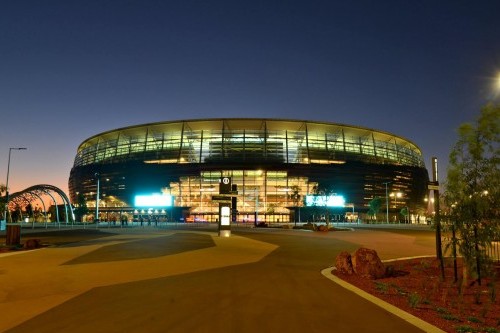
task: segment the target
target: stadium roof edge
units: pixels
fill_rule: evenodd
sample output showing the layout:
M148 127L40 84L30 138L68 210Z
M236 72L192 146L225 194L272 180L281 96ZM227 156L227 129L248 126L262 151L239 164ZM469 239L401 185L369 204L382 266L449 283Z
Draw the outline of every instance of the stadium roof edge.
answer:
M79 151L83 145L99 137L116 132L120 132L143 127L145 128L155 126L180 123L214 122L232 122L241 121L284 122L296 123L313 124L327 126L335 126L349 128L363 131L372 132L385 135L404 141L415 147L421 154L422 152L419 146L407 138L387 131L374 129L368 127L323 121L315 120L292 119L284 118L233 118L224 117L220 118L206 118L184 119L162 121L126 126L117 128L99 133L96 134L84 140L78 147L77 151Z

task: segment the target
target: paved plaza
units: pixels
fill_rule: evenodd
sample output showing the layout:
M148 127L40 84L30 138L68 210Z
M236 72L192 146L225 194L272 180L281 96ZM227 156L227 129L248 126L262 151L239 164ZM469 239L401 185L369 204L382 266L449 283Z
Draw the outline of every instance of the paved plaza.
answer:
M342 250L352 252L361 246L376 249L382 259L435 254L434 235L430 229L406 230L356 228L352 231L331 232L327 233L277 229L234 228L230 238L218 237L215 228L143 228L75 229L56 231L23 231L23 239L38 238L52 246L36 250L0 254L0 332L275 332L423 332L413 325L326 278L320 272L332 265L337 254Z

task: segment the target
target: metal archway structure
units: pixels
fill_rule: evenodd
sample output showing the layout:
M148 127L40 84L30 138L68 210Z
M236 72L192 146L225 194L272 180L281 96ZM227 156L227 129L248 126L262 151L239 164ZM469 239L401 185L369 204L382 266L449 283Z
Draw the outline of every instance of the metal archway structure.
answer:
M41 184L32 186L21 191L10 194L8 205L12 205L16 207L25 207L29 204L33 205L37 201L41 201L44 212L45 220L46 218L46 213L45 204L42 198L45 196L49 196L55 207L56 217L56 222L60 224L58 205L56 198L53 194L54 192L60 197L65 210L65 221L67 225L70 221L74 224L75 218L73 208L66 194L56 186L44 184ZM70 213L68 215L68 209Z

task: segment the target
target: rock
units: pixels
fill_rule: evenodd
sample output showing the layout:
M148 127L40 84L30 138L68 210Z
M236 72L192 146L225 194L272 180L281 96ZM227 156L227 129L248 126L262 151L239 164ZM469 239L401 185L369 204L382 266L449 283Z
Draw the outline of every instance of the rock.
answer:
M329 231L327 226L324 225L320 225L317 230L322 232L326 232Z
M41 247L41 243L40 239L28 239L24 244L24 248L27 249L35 249Z
M394 265L387 265L386 268L385 273L385 277L392 277L396 276L396 271Z
M350 275L354 273L354 272L351 259L351 254L346 251L342 251L336 258L335 263L335 267L337 270L339 272Z
M359 276L374 279L376 279L384 277L386 271L385 267L378 256L377 252L375 250L364 248L358 248L351 257L352 264L354 272Z

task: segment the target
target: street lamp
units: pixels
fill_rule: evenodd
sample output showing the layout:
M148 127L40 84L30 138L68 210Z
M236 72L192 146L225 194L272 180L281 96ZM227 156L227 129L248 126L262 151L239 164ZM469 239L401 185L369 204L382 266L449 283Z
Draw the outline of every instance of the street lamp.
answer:
M401 192L398 192L394 193L390 193L390 195L389 196L394 198L394 208L397 208L397 198L401 198L402 197L402 193Z
M27 148L23 147L12 147L14 148L9 148L8 163L7 173L6 182L6 198L5 205L4 218L5 224L7 221L7 216L9 197L9 189L8 185L9 181L10 163L11 151L14 150L27 150Z

